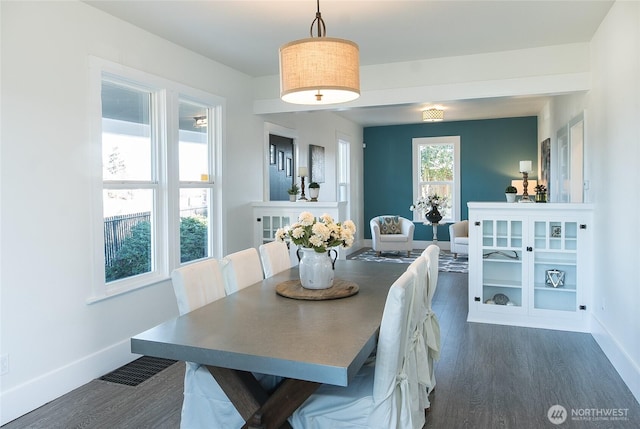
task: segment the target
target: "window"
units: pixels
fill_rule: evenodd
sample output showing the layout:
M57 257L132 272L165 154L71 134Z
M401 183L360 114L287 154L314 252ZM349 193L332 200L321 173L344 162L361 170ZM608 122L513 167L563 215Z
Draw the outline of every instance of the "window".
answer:
M447 197L449 202L447 206L440 212L443 216L442 222L452 222L458 220L460 213L459 205L460 197L460 183L459 154L460 136L446 136L448 137L413 138L413 191L414 201L421 197L435 194ZM414 212L414 221L424 221L423 213Z
M338 193L337 191L338 201L342 202L349 201L350 185L350 143L343 138L338 138Z
M218 171L216 149L219 145L222 102L215 97L181 85L94 58L92 62L100 106L99 125L95 133L101 149L101 180L97 186L95 205L100 217L96 219L96 270L92 301L167 279L172 269L183 263L214 255L221 247L220 226L211 221L219 217L218 190L215 178Z

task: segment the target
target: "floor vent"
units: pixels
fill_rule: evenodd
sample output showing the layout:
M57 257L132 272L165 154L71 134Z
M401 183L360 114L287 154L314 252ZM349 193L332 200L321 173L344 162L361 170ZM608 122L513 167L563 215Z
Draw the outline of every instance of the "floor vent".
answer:
M131 386L136 386L177 362L174 360L144 356L123 366L99 378L101 380Z

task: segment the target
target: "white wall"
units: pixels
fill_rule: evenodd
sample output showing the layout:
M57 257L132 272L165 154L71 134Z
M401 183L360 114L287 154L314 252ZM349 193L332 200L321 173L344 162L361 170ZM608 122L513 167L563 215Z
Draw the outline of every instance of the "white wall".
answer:
M595 229L595 251L597 263L594 282L594 336L636 397L640 401L640 287L638 268L640 264L640 229L638 219L640 208L637 186L640 180L639 165L640 155L640 2L616 1L591 42L591 63L593 87L588 96L586 121L586 150L589 155L588 169L591 173L591 197L596 206L595 218L599 224Z
M247 202L261 198L261 176L255 173L261 164L262 121L251 113L252 99L249 77L156 37L80 2L4 2L0 3L1 17L2 86L1 101L1 205L1 327L0 354L9 354L10 372L1 376L0 425L132 359L129 350L129 337L178 314L170 281L89 305L85 301L91 293L92 220L89 157L93 145L87 109L89 102L89 55L96 56L191 86L224 97L227 101L225 124L224 165L242 165L247 168L226 169L224 176L224 186L228 247L251 246L252 236L246 225L252 218L244 208Z

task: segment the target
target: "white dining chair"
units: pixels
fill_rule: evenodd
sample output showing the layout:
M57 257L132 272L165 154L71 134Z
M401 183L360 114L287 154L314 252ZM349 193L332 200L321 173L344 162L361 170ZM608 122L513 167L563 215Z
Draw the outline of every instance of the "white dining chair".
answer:
M429 360L430 383L429 394L435 388L436 382L434 362L438 360L440 356L441 338L439 322L437 317L432 307L433 297L437 288L439 271L438 270L440 248L435 245L429 245L423 252L421 256L425 257L428 261L427 290L426 300L427 312L424 324L424 329L425 339Z
M263 270L257 250L254 248L249 248L228 255L223 258L221 262L225 288L227 295L234 293L248 286L263 280Z
M429 266L427 257L419 257L409 265L408 270L412 271L416 276L416 288L411 329L413 333L410 336L410 350L414 351L411 357L415 363L418 383L418 391L419 405L414 412L423 412L431 407L428 395L431 385L431 379L430 364L424 330L424 323L427 317L428 271Z
M292 264L288 246L285 242L279 241L273 241L266 243L259 246L259 251L265 278L268 278L276 274L291 268Z
M181 413L181 428L188 429L219 427L241 427L245 422L206 367L193 362L186 362L184 384L183 403ZM212 257L173 270L171 276L174 292L177 300L180 316L226 296L220 263ZM254 374L264 389L270 389L279 381L272 376Z
M225 296L224 284L219 264L217 260L213 258L208 258L181 267L172 271L171 275L172 283L177 302L180 315L182 315Z
M391 429L395 428L410 429L422 428L425 422L424 411L415 420L411 408L417 399L411 397L411 391L415 390L416 376L407 365L408 345L416 278L414 273L408 270L389 288L379 333L377 357L374 365L366 365L356 374L347 387L343 387L325 384L319 387L292 415L289 420L294 429L357 428Z

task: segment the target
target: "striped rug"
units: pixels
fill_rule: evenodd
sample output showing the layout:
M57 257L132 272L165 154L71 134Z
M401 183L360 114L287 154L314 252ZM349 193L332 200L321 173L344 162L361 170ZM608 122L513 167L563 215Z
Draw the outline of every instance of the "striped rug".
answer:
M371 248L363 248L353 253L347 257L348 259L370 261L376 262L399 263L409 264L419 257L423 250L421 249L414 249L409 256L404 252L382 252L379 257ZM453 254L444 250L440 252L439 265L439 271L444 272L468 273L468 259L467 255L458 255L457 259L453 259Z

